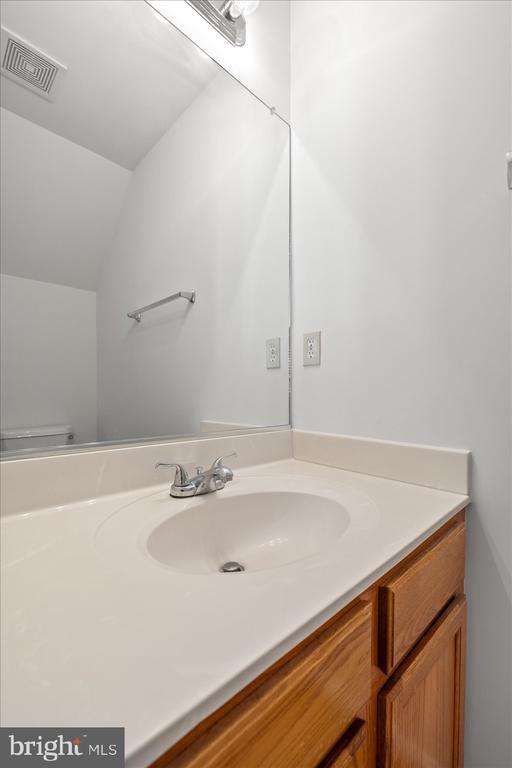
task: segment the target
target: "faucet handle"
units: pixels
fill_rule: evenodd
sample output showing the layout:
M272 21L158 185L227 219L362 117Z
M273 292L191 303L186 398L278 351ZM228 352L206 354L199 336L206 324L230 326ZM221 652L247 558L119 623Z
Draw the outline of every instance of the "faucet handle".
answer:
M230 457L237 456L236 452L231 452L233 453L218 457L213 463L208 473L218 477L222 483L222 487L228 482L233 481L233 473L231 469L223 465L223 460Z
M234 451L226 455L216 458L212 464L211 469L213 470L223 468L223 461L228 458L235 457L237 456L237 452Z
M175 468L176 472L175 475L174 484L177 486L183 486L189 484L189 478L186 470L181 464L177 463L169 463L157 462L155 465L155 470L161 467L168 468Z

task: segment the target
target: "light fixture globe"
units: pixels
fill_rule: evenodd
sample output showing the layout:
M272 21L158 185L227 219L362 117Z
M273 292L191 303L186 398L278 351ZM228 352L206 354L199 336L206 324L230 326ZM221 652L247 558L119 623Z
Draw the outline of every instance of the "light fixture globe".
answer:
M240 15L244 16L244 18L254 13L260 4L260 0L233 0L233 1L230 7L230 15L234 18Z

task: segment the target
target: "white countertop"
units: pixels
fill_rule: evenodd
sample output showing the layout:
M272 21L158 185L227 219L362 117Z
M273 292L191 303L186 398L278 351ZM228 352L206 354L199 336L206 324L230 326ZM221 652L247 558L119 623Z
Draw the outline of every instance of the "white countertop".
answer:
M235 479L221 494L235 493L245 483L266 477L299 475L325 484L331 494L348 488L366 496L372 524L353 525L337 546L331 547L327 556L313 557L268 571L229 575L204 576L171 570L154 561L136 543L141 531L151 529L152 521L134 519L132 501L154 496L159 516L175 514L177 500L168 498L169 483L5 518L2 524L2 726L66 727L125 726L127 767L143 768L362 591L467 504L468 496L289 459L236 471Z

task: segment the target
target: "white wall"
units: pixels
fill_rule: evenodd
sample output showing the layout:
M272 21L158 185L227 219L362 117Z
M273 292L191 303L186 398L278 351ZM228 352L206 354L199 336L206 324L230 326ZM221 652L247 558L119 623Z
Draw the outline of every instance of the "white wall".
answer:
M5 275L1 275L1 338L0 342L1 364L1 422L3 428L60 424L72 424L76 442L88 442L96 439L96 296L94 292Z
M289 324L288 283L288 127L226 73L221 72L173 125L133 172L112 256L105 263L98 289L98 400L100 440L199 432L201 420L259 425L288 424L287 337ZM181 290L197 290L197 301L193 306L181 299L144 315L140 325L126 317L127 312ZM282 368L266 370L265 339L277 336L282 338Z
M1 215L2 223L1 242L2 272L21 277L91 290L96 288L100 265L112 243L124 196L131 173L103 157L9 111L1 108Z
M510 197L506 188L505 153L510 148L511 46L510 3L493 1L397 2L330 2L301 0L292 4L292 49L293 201L295 336L294 425L298 428L472 449L474 460L468 548L467 587L469 598L467 721L467 767L510 768L512 761L510 734L511 692L511 593L510 300ZM323 360L320 369L300 366L302 331L323 330Z
M150 4L182 31L209 55L267 104L275 107L277 111L286 121L290 118L290 0L262 0L256 11L247 18L247 37L244 47L234 47L226 40L184 0L149 0Z
M74 427L75 443L96 440L96 288L101 261L111 247L131 172L97 154L11 112L1 108L2 141L1 146L2 183L1 200L2 366L1 419L3 428L71 423Z

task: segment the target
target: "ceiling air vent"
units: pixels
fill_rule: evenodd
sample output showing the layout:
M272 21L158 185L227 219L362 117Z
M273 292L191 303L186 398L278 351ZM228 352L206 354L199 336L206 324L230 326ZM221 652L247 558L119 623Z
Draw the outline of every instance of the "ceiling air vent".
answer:
M1 31L1 74L33 92L47 100L54 100L56 87L66 67L2 26Z

